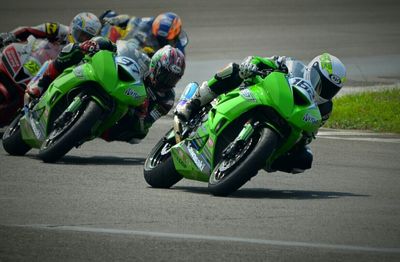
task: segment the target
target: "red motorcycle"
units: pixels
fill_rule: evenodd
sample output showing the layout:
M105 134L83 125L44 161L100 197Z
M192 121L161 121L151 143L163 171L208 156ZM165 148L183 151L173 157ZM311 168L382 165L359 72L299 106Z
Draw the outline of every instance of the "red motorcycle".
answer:
M17 110L23 106L23 99L25 90L28 83L36 74L44 63L48 60L56 58L63 46L56 42L50 42L46 39L37 39L33 36L29 36L26 42L10 44L3 49L0 56L0 128L10 123L12 119L14 119Z

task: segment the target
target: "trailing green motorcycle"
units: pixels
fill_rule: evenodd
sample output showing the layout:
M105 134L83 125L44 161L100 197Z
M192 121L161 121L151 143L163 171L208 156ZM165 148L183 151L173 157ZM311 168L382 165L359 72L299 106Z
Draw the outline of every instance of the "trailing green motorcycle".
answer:
M87 141L98 137L106 130L112 126L128 112L129 107L139 106L148 97L141 79L140 67L133 59L123 56L118 56L109 51L102 50L92 56L85 56L83 64L71 67L65 70L58 78L54 80L46 91L38 101L33 101L27 106L23 108L18 116L5 131L3 138L3 147L10 155L23 155L32 148L40 148L38 156L45 162L55 162L76 146L80 145Z
M148 184L157 188L169 188L183 178L207 182L209 190L213 195L224 196L230 194L238 189L254 176L263 168L268 171L275 160L290 150L303 137L313 138L320 127L321 121L321 116L318 108L314 101L315 88L319 80L318 73L308 68L300 61L292 60L287 63L288 73L276 71L266 71L256 72L255 84L239 87L230 92L218 97L216 104L206 106L195 116L180 128L176 128L178 122L175 118L175 128L171 129L153 148L145 162L144 171L144 177Z

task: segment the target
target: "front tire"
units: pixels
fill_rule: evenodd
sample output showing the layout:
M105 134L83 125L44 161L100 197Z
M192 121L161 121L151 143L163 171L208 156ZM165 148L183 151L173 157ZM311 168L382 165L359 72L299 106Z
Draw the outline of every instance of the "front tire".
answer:
M261 130L255 131L251 137L245 141L242 149L237 153L233 159L230 157L229 159L222 157L214 169L209 179L208 188L211 193L216 196L226 196L234 192L252 178L262 168L266 161L276 149L278 142L278 135L273 131L268 128L262 128Z
M26 154L31 148L22 138L22 136L20 126L20 118L22 117L22 113L16 117L6 129L3 135L2 141L4 150L11 155L22 156Z
M90 101L87 103L83 103L81 107L75 112L73 112L71 118L66 120L65 124L52 130L43 144L37 156L45 162L55 162L61 158L80 142L91 135L91 131L94 125L98 120L99 117L102 113L102 109L95 101Z
M160 140L152 150L146 160L144 166L144 177L147 183L151 186L155 188L169 188L181 180L183 177L176 171L170 151L171 147L175 144L174 138L167 140L165 136Z

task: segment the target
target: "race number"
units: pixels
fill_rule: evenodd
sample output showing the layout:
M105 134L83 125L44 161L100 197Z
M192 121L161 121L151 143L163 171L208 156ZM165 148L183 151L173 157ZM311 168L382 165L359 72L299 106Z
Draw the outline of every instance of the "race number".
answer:
M292 79L291 84L292 86L300 88L306 91L310 98L313 99L315 94L315 90L313 89L311 84L310 82L303 79L304 78L299 78L297 77Z

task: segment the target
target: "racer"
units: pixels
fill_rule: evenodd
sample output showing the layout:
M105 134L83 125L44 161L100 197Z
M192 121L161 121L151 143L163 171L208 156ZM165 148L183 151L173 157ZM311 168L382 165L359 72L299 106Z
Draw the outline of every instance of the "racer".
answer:
M182 28L182 23L181 19L177 14L170 12L162 13L155 17L146 17L142 18L134 17L125 14L119 15L114 10L106 10L100 17L103 24L102 35L108 37L115 42L118 39L123 39L133 41L139 48L148 48L144 50L151 56L156 51L166 45L170 45L179 49L185 55L185 48L188 42L188 38L186 33ZM116 26L115 30L110 30L108 25Z
M266 69L278 70L287 73L286 61L288 58L281 56L275 56L267 59L255 56L249 56L240 64L232 63L213 76L210 80L203 82L200 87L197 83L190 83L184 93L192 95L181 100L176 107L175 113L182 122L187 122L202 107L210 102L219 95L227 92L237 87L243 83L251 83L256 71ZM345 82L346 70L342 62L336 57L327 53L325 53L314 58L307 66L308 70L315 69L319 76L320 80L316 90L314 99L320 111L322 118L322 125L326 122L332 112L333 106L332 99L339 91ZM313 155L308 145L312 139L311 137L305 137L298 142L290 152L274 161L270 171L274 171L278 170L290 173L298 173L310 168L313 160Z
M75 43L80 43L93 37L99 34L101 28L101 24L98 18L94 14L87 12L83 12L76 15L71 22L69 27L60 23L48 22L32 27L19 27L10 32L0 33L0 48L14 42L26 41L29 36L32 35L36 38L45 38L52 42L57 41L61 44L64 45L70 42Z
M143 82L148 93L148 97L142 105L136 108L132 108L117 124L105 132L101 137L107 141L112 141L117 140L135 143L146 136L151 125L158 119L167 113L173 106L175 97L175 93L173 89L184 73L185 67L185 58L182 52L177 49L167 45L155 53L151 60L148 56L131 47L126 54L138 63L143 72ZM86 54L92 55L101 50L117 51L116 46L112 41L104 37L95 37L80 44L75 43L65 46L56 59L50 62L43 72L33 81L28 86L26 93L26 106L32 98L39 98L43 92L47 89L51 82L67 68L76 64L80 63Z

